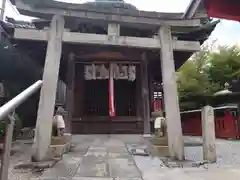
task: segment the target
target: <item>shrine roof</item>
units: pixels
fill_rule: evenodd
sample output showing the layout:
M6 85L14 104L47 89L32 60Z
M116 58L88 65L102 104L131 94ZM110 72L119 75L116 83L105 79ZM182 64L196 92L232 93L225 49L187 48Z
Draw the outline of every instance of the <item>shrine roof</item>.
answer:
M199 18L206 17L207 17L207 13L206 9L204 5L205 5L203 0L191 0L191 1L188 6L186 10L183 15L183 19Z
M172 28L172 34L173 38L177 38L179 40L194 41L198 41L202 44L205 40L207 40L211 33L219 22L220 21L206 21L202 26L198 27L184 27ZM15 28L32 29L40 29L49 28L50 24L50 20L38 19L31 21L33 22L23 21L17 21L12 18L11 18L6 17L6 22L1 22L1 27L5 29L5 30L9 35L13 35L14 31ZM151 28L153 29L149 29L143 30L144 33L150 37L157 35L157 29L155 28ZM86 24L82 23L81 23L77 25L79 26L83 26ZM95 28L99 27L98 24L95 27L93 24L92 28ZM138 27L135 30L139 31Z
M51 0L11 0L12 3L17 6L18 9L20 13L26 15L30 15L30 16L34 14L34 12L29 12L31 11L28 7L39 9L49 8L58 9L64 9L67 11L72 11L70 10L79 11L94 11L111 14L119 14L132 16L147 17L166 19L182 19L182 17L183 13L168 13L160 12L142 11L137 9L134 5L127 3L123 1L119 1L114 0L110 1L109 0L103 1L96 0L95 2L89 2L80 4L74 3L62 2Z

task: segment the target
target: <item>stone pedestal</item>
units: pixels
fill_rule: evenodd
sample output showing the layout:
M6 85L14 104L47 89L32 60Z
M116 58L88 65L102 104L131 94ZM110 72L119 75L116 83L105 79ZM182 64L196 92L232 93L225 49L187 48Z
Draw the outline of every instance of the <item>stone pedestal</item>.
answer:
M47 153L46 160L50 160L54 158L61 158L63 154L68 153L70 149L71 145L71 134L67 133L64 133L64 136L53 136L51 139L51 143L48 149Z
M162 122L161 127L161 129L155 129L155 136L150 140L151 142L157 150L159 155L159 156L163 157L170 156L169 152L168 141L167 130L166 123L164 122ZM164 136L159 136L162 135Z

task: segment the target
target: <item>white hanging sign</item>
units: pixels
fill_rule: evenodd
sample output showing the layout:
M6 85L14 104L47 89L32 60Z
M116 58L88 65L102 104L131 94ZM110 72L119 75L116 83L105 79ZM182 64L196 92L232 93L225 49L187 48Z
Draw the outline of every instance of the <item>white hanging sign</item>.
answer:
M134 81L136 78L136 67L134 66L129 66L128 71L128 80L130 81Z
M85 65L84 69L85 73L84 72L85 80L106 79L109 79L109 69L105 64L101 64L95 65L97 64L93 64L91 65ZM124 80L134 81L136 78L136 67L132 65L125 65L113 63L112 65L113 69L113 78L117 80L119 79L122 80L126 79Z
M96 79L109 79L109 69L104 66L106 65L102 64L100 65L96 65L96 70L95 68L96 72Z
M96 78L96 68L94 64L90 65L85 65L84 68L84 74L85 80L95 80Z

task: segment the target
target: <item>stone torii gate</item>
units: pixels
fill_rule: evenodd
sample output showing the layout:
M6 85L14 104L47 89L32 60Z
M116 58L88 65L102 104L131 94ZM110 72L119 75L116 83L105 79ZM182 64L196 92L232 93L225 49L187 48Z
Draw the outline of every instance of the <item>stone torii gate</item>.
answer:
M80 4L80 5L64 3L48 0L15 0L18 10L25 15L47 19L51 19L51 24L49 29L38 30L34 29L15 29L14 38L18 39L36 41L47 41L48 43L43 76L43 85L41 91L38 113L35 138L36 142L36 151L34 155L35 159L39 161L44 160L50 143L52 126L52 118L54 110L57 84L62 48L62 43L86 44L90 44L121 47L134 47L142 50L142 56L141 63L143 67L143 77L144 82L142 83L143 97L148 97L148 81L147 73L144 69L146 67L147 61L144 50L159 50L161 57L161 67L163 87L165 97L164 101L166 113L169 150L171 157L181 160L184 160L184 147L179 109L178 94L177 89L173 51L195 52L200 50L200 45L199 41L185 41L172 38L172 32L175 28L198 27L202 26L200 19L183 19L183 14L174 13L170 14L153 12L137 11L128 11L117 8L112 13L103 9L99 10L86 4ZM93 22L91 23L102 22L108 24L107 34L94 34L75 32L69 32L66 28L70 22L79 22L77 21ZM120 30L122 25L134 26L144 26L157 29L157 34L152 37L132 37L120 36ZM149 105L149 98L143 98L145 112L144 121L144 134L150 134L150 129L149 122L150 118Z

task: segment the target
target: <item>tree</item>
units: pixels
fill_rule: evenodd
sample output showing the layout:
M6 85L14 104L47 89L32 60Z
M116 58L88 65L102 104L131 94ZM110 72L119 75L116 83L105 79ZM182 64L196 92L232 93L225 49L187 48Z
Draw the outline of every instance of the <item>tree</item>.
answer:
M184 104L184 108L194 108L198 107L200 108L203 103L204 96L207 102L214 93L223 89L226 82L231 83L233 79L239 78L240 74L240 48L237 46L222 46L217 48L217 51L213 51L213 44L211 45L206 45L202 47L201 51L197 53L181 67L178 73L178 83L180 102L180 106ZM195 105L191 104L195 101Z
M240 74L240 48L237 46L232 46L230 47L226 46L223 46L219 47L217 52L213 52L209 55L209 59L210 65L208 68L207 73L209 74L210 80L213 83L219 83L221 88L223 88L226 82L230 83L233 79L234 78L239 76Z
M211 95L212 91L214 91L215 87L210 84L209 78L207 73L206 72L209 62L209 58L208 58L210 51L209 45L204 45L206 46L203 46L200 52L194 54L180 69L178 73L178 80L179 94L181 105L180 103L181 107L184 103L184 107L188 107L195 108L199 107L203 102L204 104L203 97L207 97ZM191 103L188 102L192 100L193 98L195 101L195 106Z

